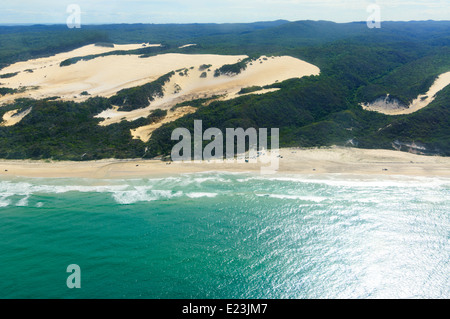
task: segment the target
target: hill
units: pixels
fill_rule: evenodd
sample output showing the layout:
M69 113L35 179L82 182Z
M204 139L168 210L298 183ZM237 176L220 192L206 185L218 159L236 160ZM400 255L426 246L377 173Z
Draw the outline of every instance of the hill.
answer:
M140 56L151 56L164 53L245 55L250 57L287 55L304 60L320 68L321 75L283 81L267 86L278 91L258 95L252 94L225 101L191 101L197 106L197 111L157 128L148 142L133 139L131 131L159 120L152 115L132 121L125 121L107 126L100 126L101 119L94 117L113 106L109 98L93 97L79 103L55 99L33 100L20 100L0 108L0 117L14 110L18 113L32 109L16 126L0 127L0 158L47 158L81 160L106 158L151 157L169 152L173 144L170 140L170 134L175 127L193 128L193 119L202 119L205 126L223 129L229 127L280 127L282 146L298 146L349 145L364 148L384 148L428 154L450 155L450 129L449 124L450 90L448 86L437 93L436 97L428 106L414 113L392 116L364 110L360 104L372 102L389 94L404 106L429 89L440 74L450 71L450 21L402 22L384 22L381 29L368 29L365 23L337 23L322 21L302 21L294 22L278 21L271 23L217 25L126 25L88 26L81 30L64 30L59 26L42 26L36 31L29 27L0 27L0 55L5 65L25 59L66 51L70 48L96 42L119 43L162 43L164 51L130 53ZM39 44L31 42L22 48L17 45L19 39L31 39L34 32L38 32ZM67 32L74 32L69 41L62 39ZM131 108L142 108L142 104L127 106ZM189 43L197 45L179 49ZM8 87L1 87L8 94Z

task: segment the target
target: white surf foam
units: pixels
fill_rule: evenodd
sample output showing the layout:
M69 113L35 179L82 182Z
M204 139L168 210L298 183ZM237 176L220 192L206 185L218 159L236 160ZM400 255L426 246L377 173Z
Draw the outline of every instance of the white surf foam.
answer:
M217 196L219 194L217 193L198 193L195 192L191 193L187 193L186 196L188 196L190 198L203 198L201 197L213 198Z
M280 199L300 200L305 201L310 201L319 203L320 202L327 200L327 198L326 197L314 196L292 195L284 194L255 194L256 196L261 197L266 197Z

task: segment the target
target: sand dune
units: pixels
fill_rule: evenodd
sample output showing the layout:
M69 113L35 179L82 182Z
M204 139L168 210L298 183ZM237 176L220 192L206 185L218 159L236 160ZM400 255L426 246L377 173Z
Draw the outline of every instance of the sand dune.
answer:
M3 122L0 123L0 126L13 126L18 123L26 116L31 112L32 108L31 107L26 110L18 114L18 110L14 110L6 112L3 116Z
M115 44L114 47L108 47L92 45L87 45L71 51L61 53L48 57L36 59L33 59L13 64L1 70L1 74L13 73L18 72L22 72L29 69L33 70L38 69L42 67L49 67L59 63L67 59L75 57L80 57L89 55L100 54L115 51L121 50L125 51L139 49L144 47L149 47L162 46L159 44L140 43L142 44L135 44L119 45Z
M19 122L22 117L19 117L17 113L19 111L17 110L7 111L3 116L3 122L1 122L0 126L12 126Z
M315 66L305 62L288 56L267 58L263 57L247 65L247 69L235 76L223 75L214 78L214 70L225 64L235 63L247 56L234 57L230 56L200 55L166 54L154 58L170 61L170 65L177 65L182 62L186 65L187 75L184 71L176 73L164 87L164 97L154 99L147 108L124 112L118 111L117 107L103 112L95 117L104 119L99 125L110 125L124 120L133 121L139 118L148 116L154 109L169 109L179 103L196 99L220 96L219 100L225 100L239 97L238 92L243 88L254 86L263 86L287 79L319 74L320 70ZM150 139L151 133L160 126L150 125L130 131L134 137L146 142ZM171 112L163 123L171 122L185 115L181 112ZM276 89L267 89L248 94L263 94L278 90ZM209 70L199 70L202 64L211 64ZM228 62L231 58L235 61ZM187 67L191 64L195 67Z
M71 57L82 56L109 50L106 48L99 48L92 46L47 58L18 63L3 70L3 73L21 72L16 76L2 80L2 86L11 88L30 87L37 87L36 89L17 94L0 97L0 103L4 103L19 97L28 97L37 99L58 96L65 100L85 101L89 96L80 95L81 92L86 91L92 96L110 97L120 90L145 84L153 81L165 74L175 70L205 63L213 64L219 67L224 64L233 63L246 56L189 55L173 54L160 55L148 58L141 58L137 55L120 55L101 57L86 61L81 61L75 64L63 67L58 66L61 62ZM32 73L24 71L28 69L32 70Z
M89 61L84 61L68 67L59 67L61 62L70 58L105 53L120 50L126 51L153 46L160 46L160 44L131 44L127 45L115 45L114 48L93 45L89 45L67 52L62 53L49 57L29 60L24 62L19 62L9 66L1 70L1 74L18 73L15 77L0 79L1 84L0 86L17 89L27 87L36 87L31 91L26 91L22 93L0 97L0 104L4 104L10 102L19 97L27 97L36 99L57 96L61 97L68 100L84 100L89 97L78 95L83 91L93 88L100 85L99 80L102 80L102 76L96 78L94 73L102 72L104 78L111 74L108 70L108 65L102 64L97 67L92 68L96 63L91 61L97 61L102 59L97 59Z
M164 87L164 97L155 99L147 108L126 112L119 112L117 106L96 116L105 120L100 125L108 125L119 122L125 119L129 121L148 116L153 109L169 109L178 103L195 99L221 96L222 100L238 97L238 93L242 88L268 85L291 78L298 78L309 75L317 75L321 72L316 66L289 56L275 57L262 57L248 64L246 70L235 76L228 75L214 76L214 70L226 64L234 64L248 57L244 55L237 56L202 54L163 54L142 59L137 55L117 55L101 57L62 67L60 63L69 58L109 52L115 50L132 50L147 46L158 46L147 44L134 44L132 45L117 45L113 48L91 45L49 57L16 63L2 70L2 74L19 72L16 76L2 79L1 86L25 91L14 94L10 94L0 97L0 104L6 104L17 98L27 98L41 99L56 96L63 100L83 101L93 96L111 97L121 89L135 87L151 82L172 71L178 71ZM137 130L133 133L146 140L150 131L148 126ZM183 116L182 112L172 112L169 120L174 120L179 116ZM270 89L251 93L260 95L277 89ZM199 67L203 65L209 65L205 70ZM13 123L10 118L8 123Z
M152 110L170 108L178 103L195 99L221 96L221 100L232 99L241 95L236 94L243 88L254 86L263 86L268 85L291 78L298 78L309 75L316 75L320 74L320 69L313 65L295 58L287 56L268 58L264 57L248 65L246 70L235 76L222 75L214 78L214 70L226 64L232 64L247 57L245 56L190 55L176 54L166 54L149 59L150 63L161 63L170 61L170 65L185 65L188 70L188 75L175 74L164 88L165 94L163 98L158 98L151 102L147 108L140 109L129 112L120 112L116 109L108 110L98 115L99 118L105 119L100 125L108 125L117 123L124 119L131 121L147 116ZM199 66L203 64L211 64L210 71L199 71ZM253 94L261 94L274 91L277 89L269 89L252 93ZM206 78L200 76L206 72ZM190 69L191 64L194 68Z
M415 99L412 102L407 108L402 107L397 101L388 101L388 98L384 99L380 99L372 103L368 103L362 104L363 108L370 111L374 111L385 114L390 115L394 115L411 114L427 106L434 101L436 94L450 84L450 72L447 72L440 75L435 81L430 88L426 94L420 95Z
M197 109L190 106L181 107L174 110L170 110L165 118L161 121L156 122L149 125L140 127L136 129L131 129L131 133L134 139L140 139L145 142L149 141L153 132L164 124L172 122L188 114L194 113Z
M99 125L110 125L124 120L132 121L147 116L155 109L170 109L178 103L201 98L210 98L219 95L221 100L236 98L240 89L255 86L264 86L289 79L312 75L317 75L321 72L316 66L289 56L273 57L262 57L247 64L247 68L239 74L214 76L214 71L226 64L234 64L248 57L246 56L199 54L163 54L141 59L138 55L116 55L101 57L61 67L60 63L69 58L109 52L115 50L132 50L147 46L158 46L147 44L136 44L134 45L117 45L113 48L91 45L50 57L16 63L4 69L2 74L19 72L16 76L4 79L2 86L17 89L22 89L20 93L6 95L0 98L0 103L4 104L19 98L27 98L41 99L56 96L63 100L83 101L93 96L111 97L122 89L139 86L151 82L172 71L177 71L164 88L164 97L155 99L145 108L127 112L118 111L116 106L95 116L104 119ZM164 123L168 123L194 111L194 108L182 108L168 114L167 118L161 122L139 128L131 132L135 137L147 142L152 132ZM14 125L24 117L9 113L4 118L3 125ZM250 94L263 94L278 90L276 89L265 89ZM193 46L189 44L182 47Z

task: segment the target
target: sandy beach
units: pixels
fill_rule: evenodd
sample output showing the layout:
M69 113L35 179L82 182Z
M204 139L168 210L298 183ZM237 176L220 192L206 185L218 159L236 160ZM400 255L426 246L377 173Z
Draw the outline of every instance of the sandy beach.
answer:
M287 148L280 150L279 167L278 174L319 174L380 175L428 176L445 177L450 177L450 158L434 156L423 156L403 152L386 150L369 150L350 148L334 147L330 148L310 149ZM158 160L118 160L113 159L88 162L72 162L56 161L52 162L23 160L0 160L0 177L6 177L17 176L43 178L68 178L127 179L173 175L185 173L191 173L215 171L232 172L250 172L259 173L262 165L268 167L268 164L236 163L212 163L207 161L200 163L187 163L175 162L169 163Z

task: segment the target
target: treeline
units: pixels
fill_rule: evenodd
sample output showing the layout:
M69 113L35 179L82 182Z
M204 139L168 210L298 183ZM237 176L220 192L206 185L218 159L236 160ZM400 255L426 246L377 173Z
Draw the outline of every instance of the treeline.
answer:
M252 59L254 58L247 58L234 64L226 64L215 70L214 74L215 78L221 75L231 75L231 76L239 74L247 68L247 64L254 60Z
M19 72L16 72L12 73L8 73L0 75L0 79L9 78L16 76L18 73Z
M16 89L8 88L4 87L0 87L0 96L8 94L13 94L18 92L18 90Z
M75 49L84 45L100 42L108 42L108 34L100 30L74 29L68 29L67 26L60 25L56 26L49 26L37 25L35 26L22 26L12 27L0 26L0 69L18 61L22 61L34 58L47 56L66 51Z
M259 91L263 89L263 87L257 86L252 86L250 87L242 88L238 93L239 95L251 93Z
M117 94L110 98L110 101L113 105L120 106L119 111L131 111L136 109L143 108L147 107L151 101L153 101L156 97L160 97L160 98L164 96L164 91L163 89L165 84L170 81L171 77L176 73L172 71L169 73L157 79L157 80L138 87L120 90Z
M117 50L109 52L91 55L75 57L71 58L65 60L60 63L60 67L63 67L75 64L81 61L87 61L101 57L120 55L138 55L142 58L170 52L170 48L163 46L157 47L144 47L139 49L133 50Z

